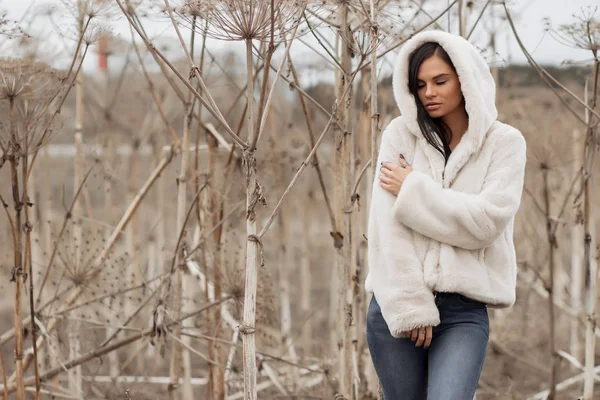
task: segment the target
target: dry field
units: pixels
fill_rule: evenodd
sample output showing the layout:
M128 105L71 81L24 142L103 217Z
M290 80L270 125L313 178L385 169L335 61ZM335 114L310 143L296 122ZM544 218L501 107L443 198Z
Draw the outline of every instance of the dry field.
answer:
M394 51L379 60L370 59L374 49L379 54L433 18L422 13L398 32L381 23L381 34L372 37L368 18L361 27L358 16L376 13L389 21L402 2L333 2L306 3L276 0L276 13L264 2L232 0L230 10L202 8L202 2L152 3L148 8L121 0L107 3L88 1L70 2L75 36L68 46L72 63L58 70L34 62L40 42L24 28L5 33L26 56L20 61L0 59L0 194L4 208L0 217L0 336L4 390L13 398L133 399L377 399L377 384L365 340L366 225L372 176L372 139L398 112L385 73L371 81L371 66L393 62ZM584 373L600 363L596 342L586 342L586 332L600 333L595 327L600 188L600 167L585 158L584 148L597 153L598 142L586 146L585 137L598 138L596 96L599 62L582 68L551 88L539 78L532 80L520 68L502 68L497 100L501 120L520 129L527 139L528 155L525 189L514 232L519 264L517 303L508 310L490 310L491 331L487 357L476 400L551 398L540 392L558 384L554 399L577 399L584 393ZM327 63L290 59L282 64L287 45L328 29L328 22L355 28L353 46L341 39L339 52L323 44L318 56L331 56ZM150 44L143 27L158 18L185 43L185 54L175 34L171 49ZM301 85L303 74L323 67L338 71L332 84ZM132 37L117 37L86 23L103 19L123 22ZM212 52L205 39L246 43L246 54ZM467 14L473 23L483 8L457 0L452 18ZM99 57L111 68L77 72L85 57ZM590 280L585 279L584 225L590 234ZM248 27L235 17L255 9ZM586 191L580 179L582 168L590 177ZM278 46L273 55L269 50L270 39ZM35 331L31 323L31 310L35 310ZM34 354L39 368L29 365Z

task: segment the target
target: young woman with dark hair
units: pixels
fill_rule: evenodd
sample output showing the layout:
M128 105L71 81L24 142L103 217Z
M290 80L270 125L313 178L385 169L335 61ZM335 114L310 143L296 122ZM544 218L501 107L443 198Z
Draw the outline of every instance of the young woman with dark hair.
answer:
M516 259L513 237L514 218L520 205L526 160L526 144L522 134L516 129L497 120L495 101L495 83L487 65L477 50L462 37L439 31L420 32L405 43L397 58L393 78L393 90L401 115L389 123L382 136L369 216L368 237L369 269L364 288L372 294L367 317L367 339L372 359L382 387L385 400L469 400L473 398L485 359L489 335L488 307L504 308L514 305L516 292Z

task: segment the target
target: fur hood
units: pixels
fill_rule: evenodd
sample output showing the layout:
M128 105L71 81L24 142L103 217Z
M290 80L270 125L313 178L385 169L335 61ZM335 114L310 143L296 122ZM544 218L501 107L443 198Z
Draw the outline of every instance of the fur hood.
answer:
M495 103L496 87L493 77L487 64L475 47L462 37L442 31L425 31L417 34L407 41L401 49L396 59L393 75L393 89L394 97L407 128L418 138L424 138L417 122L417 109L415 99L409 90L408 81L410 56L418 47L427 42L435 42L441 45L448 54L456 69L465 101L465 108L469 118L469 128L461 140L462 145L455 150L460 151L460 156L454 156L451 163L446 168L446 175L453 177L471 155L480 150L484 137L498 116Z

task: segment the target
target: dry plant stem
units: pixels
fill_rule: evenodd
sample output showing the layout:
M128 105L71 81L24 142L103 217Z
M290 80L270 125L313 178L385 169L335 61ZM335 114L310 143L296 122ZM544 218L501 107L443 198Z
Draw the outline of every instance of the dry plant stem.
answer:
M299 20L293 30L290 38L286 46L285 52L283 56L270 90L269 95L264 106L264 110L259 110L258 127L258 133L254 137L253 141L250 145L250 149L255 149L258 141L266 125L267 117L275 90L275 89L284 66L287 59L299 25ZM266 83L268 67L265 70L265 81L263 82L264 88L268 84ZM270 65L270 54L267 55L266 65Z
M163 0L166 7L167 12L175 30L181 45L183 49L187 59L190 65L190 68L195 69L197 68L194 63L193 57L187 47L179 29L178 25L175 20L173 16L171 7L168 0ZM192 27L192 35L194 34L194 30ZM194 21L195 19L197 17L194 17Z
M190 260L192 256L197 250L201 248L204 241L209 235L213 234L217 231L228 218L235 214L242 205L241 201L238 205L234 206L226 216L222 217L218 224L211 229L200 239L199 244L187 253L186 261Z
M328 47L324 45L313 29L305 13L303 12L304 19L310 31L313 35L317 41L326 52L329 56L329 58L323 57L326 61L330 62L333 66L338 68L341 72L345 72L343 66L339 62L334 54L331 53ZM306 46L312 49L307 43ZM312 50L319 54L316 50Z
M200 217L200 205L198 201L199 226L207 226L209 221L213 226L220 226L219 221L223 215L224 202L219 208L218 193L215 187L209 186L207 195L203 199L207 204L209 213L205 213ZM226 395L226 371L209 364L209 381L207 385L208 397L214 400L224 399ZM214 182L216 174L216 164L217 138L206 129L206 141L208 145L207 182ZM218 298L222 297L221 282L221 265L218 255L213 260L213 266L212 271L213 275L214 297ZM221 318L220 307L216 307L207 313L207 325L215 327L214 332L215 338L221 334L220 324ZM216 255L220 254L221 245L222 229L218 227L210 236L209 245ZM219 344L211 340L207 345L209 358L218 362L223 358L223 353ZM203 272L205 277L209 276L206 250L206 246L202 244ZM205 50L206 35L203 35L203 42L200 65L201 74L203 70ZM208 279L205 279L205 300L209 302L208 285ZM244 92L242 89L231 108L226 114L227 116ZM232 82L236 86L235 82L225 71L225 74ZM230 160L233 153L233 148L230 148ZM202 110L199 106L199 116ZM199 170L198 164L195 170Z
M264 357L286 364L299 369L303 371L320 374L324 374L328 373L325 370L308 367L294 362L282 357L273 355L262 351L257 350L257 354L259 354ZM182 335L198 339L199 340L205 340L211 342L218 342L230 346L239 348L243 348L243 345L239 344L235 341L231 341L213 337L214 336L205 335L198 333L194 333L182 332Z
M370 148L371 152L371 160L377 160L377 144L379 129L379 124L380 116L378 110L378 88L377 84L378 80L377 73L377 56L376 51L371 51L371 62L370 66L371 70L370 94L371 106L370 110L371 114L370 136L371 142ZM379 28L375 21L377 21L377 6L375 0L370 0L371 22L370 30L372 43L370 48L375 49L377 48L377 39L379 32ZM374 177L376 173L376 163L372 163L372 169L369 178ZM371 179L369 179L370 184Z
M216 366L222 369L226 369L226 365L219 364L217 361L210 358L200 352L179 338L175 336L170 332L168 332L168 335L174 340L189 351L195 354L201 358L209 364Z
M176 274L175 301L175 313L176 319L180 313L183 307L182 299L183 281L183 273L186 268L185 263L185 255L184 250L186 246L182 246L182 241L185 235L185 229L188 221L203 189L207 187L207 184L199 188L186 214L185 212L187 189L187 172L189 161L189 146L189 134L191 127L193 109L192 105L188 105L185 121L183 139L184 153L182 154L181 167L179 178L177 220L177 231L179 234L175 250L175 255L171 267L172 272ZM174 396L177 391L172 388L178 386L180 368L183 356L181 347L177 346L172 353L171 363L171 395ZM192 395L192 390L189 375L184 381L183 395L185 399L191 399ZM174 336L179 338L181 328L179 325L175 327ZM188 365L183 368L185 374L190 375L189 369L192 368ZM175 272L175 265L179 266Z
M576 311L578 315L583 315L582 302L583 286L582 282L583 274L583 242L584 234L583 225L578 217L575 217L571 229L571 268L570 297L570 306ZM580 131L574 128L572 137L573 149L573 161L574 176L578 176L583 162L583 143L580 137ZM572 319L569 333L570 353L578 360L582 359L579 321ZM576 215L583 211L580 204L575 197L572 202L576 205Z
M597 260L592 260L592 233L596 233L591 224L595 223L591 210L592 190L591 186L594 156L597 144L594 138L595 132L591 126L590 107L585 111L585 121L587 126L583 168L584 190L584 210L583 214L584 230L584 255L586 311L585 360L583 400L591 400L594 396L595 366L595 350L596 342L594 333L596 328L596 319L595 315L597 292ZM595 108L598 92L597 83L599 72L599 62L594 51L595 63L594 89L591 108ZM584 96L585 103L588 104L588 82L586 81Z
M459 32L460 36L465 37L466 30L465 17L466 13L465 12L465 0L458 0L458 14Z
M544 164L542 167L544 189L543 187L544 197L544 201L546 220L546 227L548 246L548 258L549 278L547 284L547 290L549 294L548 302L549 312L549 343L551 359L550 386L550 392L549 399L555 399L558 370L558 360L556 352L555 321L555 310L554 306L555 298L555 286L554 277L555 267L554 263L555 247L555 237L551 235L553 222L550 216L550 197L548 179L549 170Z
M79 184L76 192L69 208L65 214L62 225L57 237L47 266L45 269L44 277L38 291L36 303L37 301L38 305L41 300L43 291L51 270L53 266L54 260L58 251L58 247L61 241L67 225L72 216L72 211L75 204L79 196L82 192L85 183L91 172L91 167L84 176Z
M326 185L322 170L319 163L318 155L315 152L313 162L319 181L330 220L332 231L336 231L335 222L331 201L327 193ZM310 140L311 149L315 147L315 139L314 130L308 107L303 96L299 94L298 98L299 98L305 119ZM290 68L295 84L297 88L299 86L299 82L296 70L290 56L289 61Z
M75 76L75 131L74 140L75 144L74 171L73 177L74 181L73 188L77 187L82 179L84 159L83 150L83 129L84 97L83 76L80 68ZM75 251L74 270L79 271L81 267L81 259L83 251L83 227L82 225L83 207L78 197L74 202L72 220L72 232L71 239ZM81 345L82 326L80 322L74 322L68 321L67 337L69 352L69 357L72 358L79 356ZM82 370L80 366L68 371L68 384L69 390L77 396L81 396L83 392ZM83 3L78 3L79 19L78 17L79 32L81 37L84 30L84 24ZM85 189L82 194L85 198ZM89 45L85 45L87 50ZM80 57L79 52L76 57Z
M517 361L522 363L544 374L550 374L550 369L546 365L538 363L523 356L523 355L516 352L510 349L510 347L504 345L495 339L491 338L490 341L490 345L494 350L502 353L512 358Z
M394 50L399 47L415 35L420 32L426 29L430 26L435 23L447 12L456 4L458 0L455 0L445 8L438 16L428 23L408 36L404 38L399 42L394 44L377 56L378 59L384 57L388 53Z
M350 198L352 199L354 195L358 194L359 185L369 166L371 165L372 159L369 159L363 166L354 184L353 188L350 193ZM351 212L350 208L347 212Z
M0 346L2 346L8 342L8 341L13 339L15 334L15 329L14 327L3 333L0 337ZM57 294L54 298L50 300L37 310L38 314L43 310L55 302L55 301L74 287L70 287ZM31 316L27 316L23 321L23 325L29 324L31 321ZM8 207L8 205L5 206ZM1 195L0 198L1 200Z
M109 98L108 90L105 91L103 106L103 108L107 116L110 115L110 116L114 115L113 110L117 104L117 102L121 96L120 95L126 75L126 72L131 62L131 49L133 45L133 41L132 43L127 49L126 53L125 60L116 80L116 87L113 92L112 97L113 98ZM106 85L106 89L108 89L108 85L110 81L109 70L107 67L103 72L103 78ZM106 59L108 63L109 54L105 54Z
M135 43L135 40L133 30L130 25L130 31L132 38L132 42L134 50L138 58L138 60L144 76L148 84L148 88L159 113L171 137L171 140L176 144L179 140L172 126L169 121L162 104L156 92L156 89L151 77L148 73L140 53L138 47Z
M64 362L62 366L43 372L40 376L40 381L44 382L71 368L81 365L92 359L100 357L143 338L153 335L153 328L151 327L131 336L104 347L100 347L89 352L75 359ZM218 306L232 297L227 297L213 302L199 309L184 315L178 320L171 321L165 324L165 328L170 328L184 320L194 317L213 307ZM35 379L30 378L24 381L24 386L31 386L35 384ZM16 390L16 384L8 384L8 392L11 393Z
M258 271L257 267L258 243L249 238L256 236L256 214L254 208L258 203L257 197L262 195L254 192L257 188L255 152L251 146L244 154L244 159L246 179L246 232L248 238L246 248L246 278L244 288L243 331L243 362L244 400L256 400L257 396L256 379L257 380L255 335L257 276ZM247 119L248 143L254 143L254 84L252 66L252 38L246 40L247 95Z
M352 226L352 214L345 212L347 203L350 197L352 148L351 143L351 131L350 109L352 90L344 90L352 85L349 72L342 72L336 82L336 101L339 106L337 119L341 122L341 128L334 128L335 163L334 174L334 214L338 231L331 232L335 249L334 262L334 268L337 285L337 292L336 341L338 352L338 393L348 400L352 395L352 348L351 343L352 303L354 299L352 292L351 272ZM341 49L341 64L344 71L350 71L351 65L349 43L349 10L347 4L342 3L339 8L340 28L338 32Z
M16 152L20 150L19 142L16 135L16 128L14 124L14 98L9 98L9 122L11 143L8 144L13 150L9 156L14 212L14 224L12 224L14 243L13 253L14 257L14 262L11 281L15 282L14 320L15 328L15 374L16 380L17 398L20 400L25 400L24 386L23 345L22 300L22 289L24 285L24 276L26 273L26 261L23 255L22 230L21 212L24 205L20 195L18 170L17 169L20 155ZM25 165L22 177L24 181L26 175L27 165Z
M181 395L184 400L193 400L192 375L191 357L188 349L177 346L175 350L178 350L182 358L181 362L183 377L182 393ZM180 217L179 212L183 213L185 208L180 209L179 206L185 207L187 192L189 174L194 174L194 171L187 171L190 165L189 156L189 151L186 147L182 154L179 189L182 190L177 194L183 198L178 200L178 218ZM191 128L196 101L195 97L191 102L192 96L188 93L187 112L185 121L183 142L189 148ZM194 297L194 293L182 293L190 291L190 285L183 285L183 276L184 272L187 268L185 260L184 248L179 249L179 244L176 253L179 257L178 263L179 267L177 272L179 281L182 283L181 292L181 296ZM207 185L197 188L197 193L182 224L179 242L185 233L185 227L190 216L198 201L201 192ZM196 25L196 18L194 15L191 32L190 57L193 63L195 45ZM177 325L172 336L180 339L181 326ZM189 307L190 302L189 300L180 303L182 313ZM179 355L174 350L171 357L174 359ZM196 151L196 162L198 162L200 152ZM196 69L197 74L201 73L200 69ZM199 74L198 80L202 80L202 76ZM196 128L199 130L201 125L199 123ZM190 341L187 337L183 341ZM183 183L180 182L183 177ZM197 87L200 86L199 81Z
M168 67L156 53L154 52L146 45L147 50L153 58L156 63L159 67L163 75L179 99L183 102L185 101L185 94L182 90L177 84L173 77L169 72ZM140 20L138 16L134 13L131 18L135 20L137 25L147 38L147 35ZM143 43L146 44L146 42Z
M5 400L9 398L8 386L5 367L4 358L3 359L1 344L0 347L0 366L2 370L3 386L4 386L3 391L4 395L3 399ZM39 380L39 375L38 377L38 382Z
M200 122L202 119L202 105L198 103L198 111L196 115L195 113L197 126L196 127L195 148L198 149L200 145L200 138L202 130L208 131ZM199 74L203 74L205 53L206 51L206 26L202 38L202 42L199 66ZM194 161L194 171L200 171L200 152L196 150ZM201 226L201 202L196 202L196 214L198 226ZM200 187L199 179L199 175L197 172L194 177L194 187L196 192L198 192ZM211 135L207 135L207 138L217 139ZM210 146L208 146L209 152L211 151Z
M260 239L265 235L277 214L285 198L293 187L304 170L310 163L313 157L333 123L333 119L337 112L334 112L331 116L323 131L317 140L311 151L307 157L303 162L290 182L288 186L282 195L273 211L262 229L258 235ZM343 94L351 89L351 83L360 69L360 67L353 72L350 82L346 87Z
M202 88L207 96L209 96L209 101L205 100L188 81L169 61L154 45L141 30L133 20L122 4L121 0L116 0L116 2L131 25L142 39L150 51L156 54L175 74L179 79L209 111L217 121L219 121L231 137L240 147L245 148L246 144L233 131L218 109L215 105L204 84L202 83ZM199 82L202 82L198 75L194 73Z
M260 121L263 119L263 112L268 113L264 106L264 103L266 99L266 91L269 81L269 68L264 68L264 72L262 84L259 99L260 101L258 109L258 116L257 120ZM271 35L269 44L267 46L267 52L264 65L270 65L272 56L275 50L274 41L274 11L273 0L271 0ZM250 146L253 150L256 146L256 142L258 142L262 125L260 123L256 125L256 131L254 135L255 139L255 143L251 143ZM275 87L277 77L272 86ZM285 60L287 53L283 58ZM255 76L258 76L258 70Z
M494 0L488 0L482 9L477 19L474 23L471 29L466 37L467 40L469 40L474 31L477 26L479 22L483 16L487 8L491 3Z
M207 88L203 80L198 68L195 64L193 58L193 53L190 54L179 30L178 26L173 17L171 9L168 0L164 0L170 18L175 29L181 45L184 50L190 66L190 81L192 76L196 77L198 83L203 93L207 98L208 102L211 106L211 107L203 103L210 111L213 110L219 117L216 119L225 122L225 128L229 129L225 118L221 113L219 108ZM203 98L201 98L198 92L190 85L186 82L184 82L202 103ZM192 29L192 37L195 33L195 26Z
M163 281L168 274L169 273L164 273L139 285L134 286L114 292L109 293L101 296L96 297L84 302L77 304L65 309L56 312L47 316L51 317L55 317L67 313L76 309L82 308L91 304L98 303L108 298L121 295L135 290L144 288L149 286L153 282L157 280Z
M411 1L418 9L408 22L407 22L405 26L412 26L414 20L417 18L420 13L422 13L429 18L434 21L433 24L435 25L435 29L441 30L445 30L441 25L437 23L437 20L434 20L434 18L424 9L424 5L425 1L424 0L420 0L420 3L415 0L411 0ZM382 9L386 6L385 5L381 7Z
M103 270L100 267L103 262L115 243L120 234L143 199L152 185L160 175L173 158L173 152L169 151L162 159L138 193L119 222L113 233L107 242L104 248L96 259L92 267L93 271L89 276L91 280ZM65 301L63 305L64 308L71 306L84 291L83 287L79 286L74 288L70 295ZM24 368L26 369L32 359L32 354L28 353L24 361ZM52 320L47 327L48 332L52 331L56 326L56 320ZM45 337L40 337L37 344L39 348L45 340ZM15 377L14 373L9 380L9 383L13 381Z
M66 89L51 117L47 120L46 124L39 139L32 157L28 171L32 170L38 154L40 150L50 131L50 127L53 122L55 117L60 113L62 106L66 100L71 89L74 85L76 79L79 74L88 51L89 47L90 46L86 45L74 76L72 80L67 84L65 84ZM70 76L73 71L69 69L68 73L64 80L68 81ZM45 114L46 109L50 106L51 102L49 102L42 114ZM29 174L25 179L25 184L28 184Z
M191 97L188 93L188 98L184 110L182 148L180 168L178 179L177 207L176 224L176 232L180 232L180 238L184 236L186 203L189 156L189 133L191 126L191 116L192 110L191 101ZM180 246L180 241L175 249L175 260L174 264L178 266L176 271L174 271L175 284L173 290L174 299L172 307L176 320L181 314L182 309L183 287L183 276L185 264L184 246ZM182 394L180 386L178 382L183 368L182 363L182 347L178 344L174 344L171 354L170 367L170 382L168 386L168 392L171 399L181 398ZM177 325L174 328L174 336L179 338L181 326ZM191 391L191 386L186 389Z
M26 234L26 256L28 261L29 287L29 293L34 293L34 288L33 277L34 273L33 268L31 244L31 225L29 217L29 207L25 206L25 226L27 227ZM37 338L37 326L35 322L35 318L31 318L31 330L34 359L35 389L35 400L39 400L40 392L40 386L38 360L38 354L36 342ZM35 316L34 298L30 294L29 299L30 315ZM27 172L26 170L28 162L27 151L23 157L23 175L26 176ZM29 204L30 202L27 190L28 186L25 186L23 196L23 204Z
M112 340L118 336L118 335L139 313L154 297L158 293L159 293L166 281L167 280L163 280L156 289L153 290L140 304L129 316L126 320L121 323L120 326L115 329L111 332L111 335L106 338L99 347L103 347L109 344Z
M544 69L538 65L524 46L516 30L511 16L505 3L503 2L505 13L519 46L526 57L529 63L538 73L542 79L567 108L578 120L584 124L586 124L585 120L567 103L548 80L548 78L572 97L576 101L582 105L586 110L598 118L600 118L600 115L580 98L553 77Z
M331 113L328 112L323 105L322 105L315 99L298 86L295 82L284 76L279 77L287 82L295 90L297 90L300 95L309 100L328 118L331 118ZM333 126L339 123L336 120L332 121ZM270 68L277 72L275 67L271 65Z

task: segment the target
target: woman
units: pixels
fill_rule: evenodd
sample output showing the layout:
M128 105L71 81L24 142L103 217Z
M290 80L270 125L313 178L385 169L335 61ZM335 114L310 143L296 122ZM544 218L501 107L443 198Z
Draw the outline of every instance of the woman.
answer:
M405 43L397 58L393 76L393 90L401 115L390 123L382 135L369 218L368 234L369 272L365 282L366 291L372 293L367 319L367 339L372 358L386 400L469 400L473 398L484 362L489 335L488 307L504 308L514 305L516 290L516 259L513 238L514 217L520 205L526 160L526 142L518 130L497 120L495 101L495 84L488 66L475 48L462 37L439 31L428 31L417 34Z

